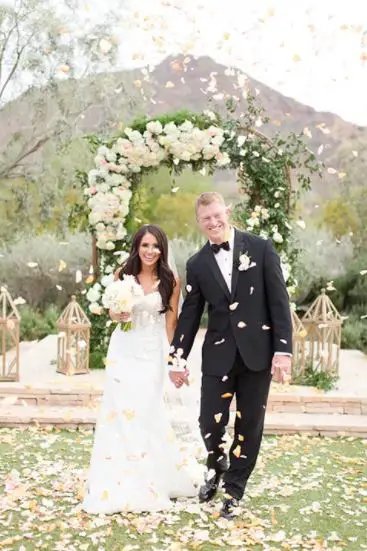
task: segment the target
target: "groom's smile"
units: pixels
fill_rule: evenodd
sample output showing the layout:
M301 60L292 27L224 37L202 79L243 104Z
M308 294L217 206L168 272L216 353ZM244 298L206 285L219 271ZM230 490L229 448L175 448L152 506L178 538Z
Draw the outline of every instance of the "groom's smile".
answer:
M212 243L217 243L219 244L225 240L229 230L229 208L219 201L216 200L207 205L200 205L197 210L197 216L198 224L201 230Z

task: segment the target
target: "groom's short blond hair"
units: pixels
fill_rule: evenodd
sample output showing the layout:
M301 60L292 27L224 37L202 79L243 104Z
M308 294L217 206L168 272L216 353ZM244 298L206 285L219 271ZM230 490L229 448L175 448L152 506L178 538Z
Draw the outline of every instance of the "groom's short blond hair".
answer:
M225 205L225 201L223 197L220 193L212 191L213 192L204 192L200 194L196 200L195 207L195 208L196 215L200 206L207 206L213 203L214 202L218 202L223 205Z

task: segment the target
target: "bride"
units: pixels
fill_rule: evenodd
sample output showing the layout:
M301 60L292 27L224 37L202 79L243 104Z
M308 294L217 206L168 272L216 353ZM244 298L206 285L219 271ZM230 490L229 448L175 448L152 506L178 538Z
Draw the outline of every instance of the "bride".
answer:
M106 365L106 384L98 416L86 492L82 506L84 512L111 514L118 512L154 512L169 509L172 504L171 498L195 496L197 492L194 478L195 460L184 455L185 449L181 447L169 422L168 413L165 408L163 392L168 352L168 342L172 341L177 321L180 292L180 285L168 264L168 244L166 235L158 226L145 225L134 236L129 259L115 272L115 279L122 278L124 274L134 275L143 292L132 310L132 329L124 332L118 324L110 339ZM114 314L110 313L111 319L116 322L127 321L127 314Z

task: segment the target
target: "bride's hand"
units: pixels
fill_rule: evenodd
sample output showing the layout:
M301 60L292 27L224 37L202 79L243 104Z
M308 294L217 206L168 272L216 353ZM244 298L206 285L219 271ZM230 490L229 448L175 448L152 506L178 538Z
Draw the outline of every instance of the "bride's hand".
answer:
M170 370L169 373L169 377L171 381L176 387L177 388L181 388L182 385L185 384L189 387L189 382L188 378L189 376L189 372L186 368L184 371L180 371Z
M118 313L112 312L110 309L110 312L109 312L111 320L117 322L126 322L130 321L131 314L125 312L123 313Z

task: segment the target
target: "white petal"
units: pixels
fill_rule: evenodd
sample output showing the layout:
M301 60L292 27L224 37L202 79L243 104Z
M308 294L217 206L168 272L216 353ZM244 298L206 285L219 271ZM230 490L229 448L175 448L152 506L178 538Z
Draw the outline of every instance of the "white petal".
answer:
M26 300L21 297L17 297L14 301L14 304L17 305L22 305L26 303Z

